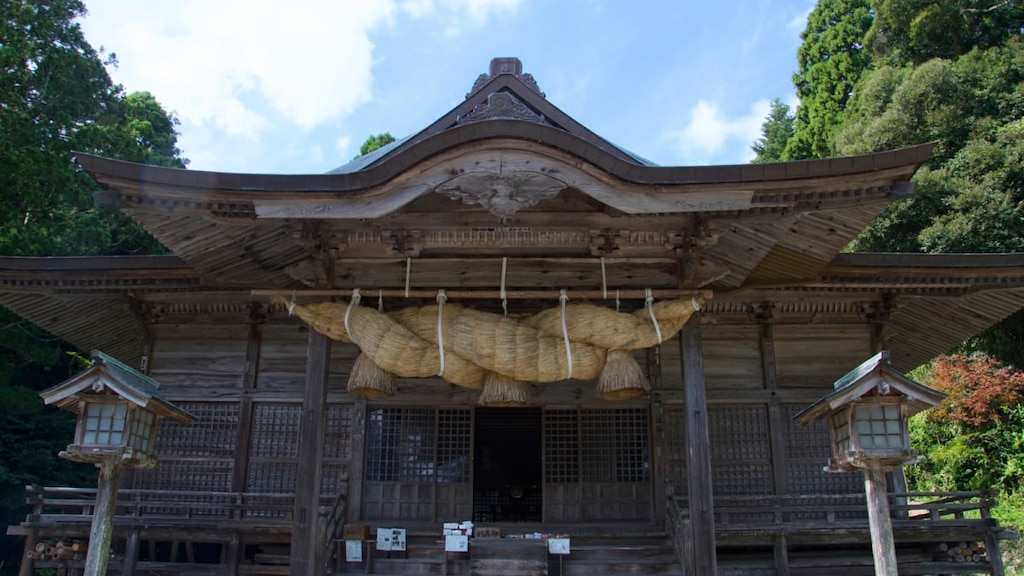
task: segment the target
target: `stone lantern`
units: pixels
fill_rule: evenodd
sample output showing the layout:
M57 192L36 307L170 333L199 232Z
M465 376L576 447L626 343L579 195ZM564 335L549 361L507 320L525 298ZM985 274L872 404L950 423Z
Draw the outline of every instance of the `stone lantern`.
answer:
M876 574L887 576L897 574L895 553L884 472L922 460L916 451L910 447L907 420L912 415L937 405L945 398L944 394L911 380L891 366L887 351L882 351L836 381L832 392L794 416L794 420L802 426L821 420L828 422L833 450L826 471L847 472L860 469L864 473Z
M114 506L122 466L153 468L158 464L153 450L158 421L163 417L187 425L195 418L158 395L159 384L148 376L99 351L93 351L93 363L89 368L60 384L40 393L44 403L78 413L74 441L59 455L70 460L95 464L98 469L98 488L85 567L85 574L105 574L112 530Z

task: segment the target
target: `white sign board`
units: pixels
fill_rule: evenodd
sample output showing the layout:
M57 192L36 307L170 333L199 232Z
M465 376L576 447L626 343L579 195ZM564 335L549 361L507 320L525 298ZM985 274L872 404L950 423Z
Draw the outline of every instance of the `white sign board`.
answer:
M362 562L362 555L363 545L362 541L346 541L346 562Z
M383 551L406 551L406 530L399 528L378 528L377 533L376 549Z
M468 552L468 536L463 534L454 534L445 536L445 552Z
M570 539L566 538L548 538L548 550L551 555L566 555L570 554Z

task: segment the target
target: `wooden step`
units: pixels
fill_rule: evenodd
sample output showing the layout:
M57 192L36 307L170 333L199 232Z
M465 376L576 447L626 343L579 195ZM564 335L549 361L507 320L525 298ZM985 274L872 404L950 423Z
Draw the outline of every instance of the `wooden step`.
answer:
M371 549L369 563L343 563L335 574L373 574L397 576L413 575L434 576L531 576L541 574L556 576L682 576L682 568L677 560L674 549L663 535L652 536L608 537L589 537L571 538L571 554L561 557L548 554L547 541L539 539L501 538L472 540L469 554L445 553L443 540L433 538L422 538L408 542L408 550L402 555L393 553L389 556Z

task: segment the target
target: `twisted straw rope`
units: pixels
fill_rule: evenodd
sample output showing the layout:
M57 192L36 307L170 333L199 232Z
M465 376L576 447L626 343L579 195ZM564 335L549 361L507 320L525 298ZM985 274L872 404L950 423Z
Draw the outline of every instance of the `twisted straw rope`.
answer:
M366 356L381 368L402 377L421 378L436 376L441 362L437 339L439 318L443 326L445 353L444 378L454 384L480 390L488 371L520 381L548 382L562 380L568 372L568 359L571 353L573 378L595 379L602 370L608 349L635 350L654 346L661 340L671 339L702 304L700 299L666 300L631 314L622 313L590 304L568 304L564 316L561 307L545 310L521 322L449 303L440 308L436 306L412 307L384 314L367 307L349 305L343 302L326 302L307 305L293 305L278 296L278 301L292 308L292 312L317 331L335 340L357 344ZM569 341L567 352L562 331ZM349 331L344 321L347 310ZM652 322L651 310L657 323Z

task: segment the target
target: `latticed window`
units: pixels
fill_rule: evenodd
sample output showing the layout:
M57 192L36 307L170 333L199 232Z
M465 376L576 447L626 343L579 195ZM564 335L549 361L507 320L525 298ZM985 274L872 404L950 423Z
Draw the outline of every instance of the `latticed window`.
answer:
M627 483L648 481L650 472L648 440L649 436L649 420L646 408L622 409L549 410L545 412L545 481L549 483Z
M368 429L366 477L369 482L463 483L469 481L470 410L444 410L401 408L375 408L368 411Z
M469 433L471 416L469 410L439 410L438 415L437 448L437 471L436 482L441 483L465 483L470 481L470 472L469 459L471 438Z

